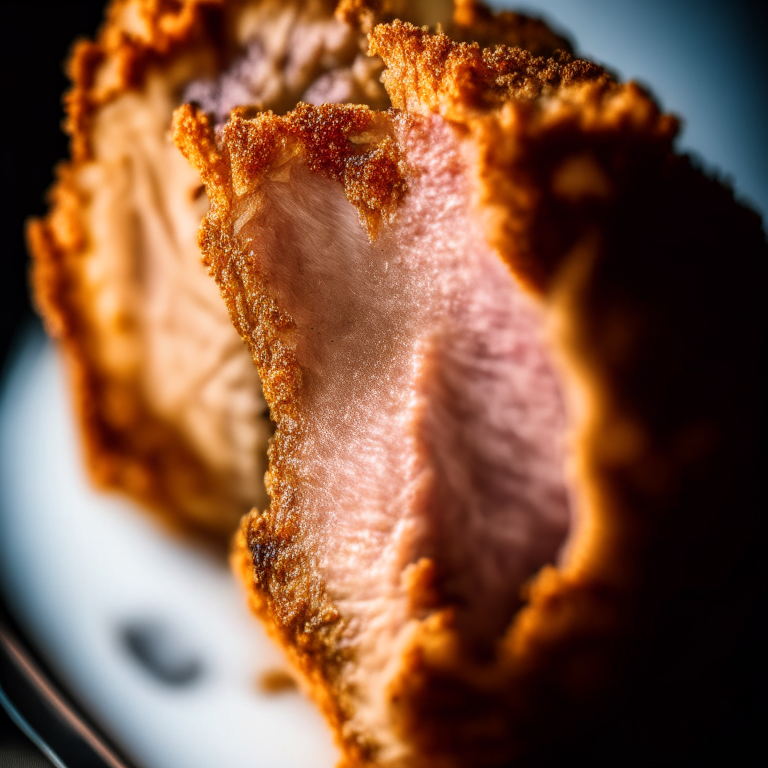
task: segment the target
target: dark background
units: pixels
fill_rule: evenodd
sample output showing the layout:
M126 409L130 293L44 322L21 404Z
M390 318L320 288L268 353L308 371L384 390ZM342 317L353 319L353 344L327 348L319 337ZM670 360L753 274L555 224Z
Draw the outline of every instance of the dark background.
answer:
M28 261L25 248L24 223L28 217L45 213L45 192L52 182L54 165L68 154L68 140L60 128L64 116L61 96L69 88L63 65L75 38L94 35L101 21L103 2L27 2L14 3L13 18L7 11L4 20L4 43L2 47L3 90L5 97L3 127L2 156L3 273L0 277L1 292L0 297L1 324L0 353L4 362L10 344L21 323L32 320L27 284Z
M15 339L23 326L38 322L31 306L27 282L28 262L24 234L24 223L28 217L41 215L46 211L45 192L52 182L54 165L68 155L68 140L60 127L64 117L62 95L69 86L63 67L73 42L77 37L93 36L101 22L104 3L79 0L62 0L58 2L14 2L12 16L9 9L4 9L2 57L3 89L5 96L2 126L2 196L3 272L0 276L0 393L2 389L2 372ZM52 768L53 764L41 754L0 708L0 768ZM15 633L19 632L4 606L0 604L0 624ZM25 704L23 695L14 692L14 702L19 708ZM83 766L97 763L80 761Z

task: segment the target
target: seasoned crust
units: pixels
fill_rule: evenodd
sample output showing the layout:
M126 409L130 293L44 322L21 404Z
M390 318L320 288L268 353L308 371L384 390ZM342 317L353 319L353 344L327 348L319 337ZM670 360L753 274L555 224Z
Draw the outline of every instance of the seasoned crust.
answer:
M170 82L184 75L172 68L187 57L199 57L204 72L215 58L214 41L224 5L223 0L189 0L181 3L147 0L118 0L109 6L106 21L94 41L77 42L67 68L73 85L65 99L67 112L65 127L71 138L71 161L57 168L57 182L49 193L50 213L44 218L28 223L28 243L32 258L32 281L34 298L49 334L59 340L65 353L76 409L83 435L87 467L94 482L102 488L122 490L157 513L163 524L205 537L227 537L247 504L228 489L229 473L210 465L174 421L152 409L134 374L115 375L104 365L105 345L95 313L100 311L93 285L99 278L89 266L88 255L98 242L90 212L98 202L98 193L91 189L90 167L99 162L94 145L97 118L132 93L139 93L155 73L168 69ZM114 322L113 358L135 331L136 317L125 311ZM132 364L124 356L123 370L128 371Z
M226 0L186 0L179 2L168 0L114 0L108 8L106 21L94 41L80 41L74 46L67 72L72 81L72 88L65 98L67 113L65 128L71 139L71 155L74 163L82 163L93 156L90 141L92 119L97 110L114 100L117 96L142 84L148 66L168 61L185 49L190 49L209 39L210 30L215 31L221 20L215 13L224 6Z
M443 34L431 34L403 22L379 26L371 33L371 52L381 57L387 66L383 78L394 107L422 114L437 113L454 123L464 126L476 140L479 183L477 205L489 228L490 238L509 262L517 277L538 293L544 289L553 253L573 246L574 228L580 226L580 214L565 211L574 201L586 205L620 194L622 186L634 184L635 173L647 163L657 162L670 152L679 126L675 117L661 113L651 96L634 83L619 85L605 69L559 50L549 58L518 48L482 48L477 44L457 43ZM519 187L536 190L535 195L520 195ZM550 219L538 219L546 209ZM577 142L584 143L583 156Z
M268 633L282 648L292 666L300 672L299 683L320 709L332 728L344 755L338 768L350 768L367 764L371 749L365 742L351 734L341 737L349 714L344 688L338 683L337 672L344 659L337 642L342 626L336 610L329 602L322 585L298 549L292 547L289 536L275 535L268 529L275 526L268 513L262 516L255 510L244 518L232 545L231 562L233 570L244 585L258 584L259 588L247 589L249 607L262 621ZM283 594L284 610L276 609L276 597ZM281 615L290 619L284 625L275 620L275 615ZM303 575L296 579L286 578L291 571ZM274 575L264 566L273 566L277 567ZM259 538L267 539L267 547L260 545ZM254 556L255 551L268 557Z
M505 10L493 10L477 0L417 0L341 0L336 9L336 16L348 24L356 25L368 33L378 24L407 20L418 27L427 26L434 29L438 24L452 40L458 42L476 42L483 46L493 46L502 45L522 48L537 56L548 55L560 50L572 53L572 45L568 38L556 33L541 19Z
M528 601L500 640L496 657L484 663L467 659L450 609L435 610L417 627L390 687L392 729L413 751L411 764L423 766L581 765L647 765L661 754L679 763L725 759L749 706L747 693L757 653L758 545L755 538L759 423L758 356L761 321L758 275L768 251L759 218L733 200L733 193L673 151L677 120L660 113L651 97L634 84L618 85L604 70L561 53L546 61L513 49L485 50L396 22L373 30L371 47L390 67L384 80L396 106L418 114L439 113L465 136L465 150L476 162L474 210L485 220L488 236L520 282L544 304L573 407L579 522L562 565L544 569L529 586ZM375 748L342 729L348 701L334 673L336 616L318 591L300 602L300 632L290 616L293 595L321 587L302 549L287 537L274 517L251 516L243 525L234 556L255 607L307 677L312 694L323 703L354 766L375 763ZM264 158L261 129L236 124L220 152L203 119L187 109L177 117L177 140L201 170L214 203L200 240L243 332L251 332L254 357L268 380L267 393L291 420L290 399L301 371L280 343L279 329L289 322L250 279L231 227L234 186L230 175L242 157ZM289 508L293 489L288 464L290 429L274 449L273 499ZM305 611L334 618L318 632ZM414 587L431 606L428 576ZM266 167L250 159L243 167L257 175ZM301 586L286 588L288 572L295 573ZM315 634L311 653L300 649Z
M423 114L434 110L450 120L467 119L514 101L535 99L555 94L567 98L568 87L589 83L603 91L619 88L603 68L570 54L564 45L544 56L518 46L499 45L484 48L479 42L461 42L439 31L434 33L406 22L397 20L389 24L381 24L374 28L369 37L371 54L381 56L386 66L383 78L394 107Z

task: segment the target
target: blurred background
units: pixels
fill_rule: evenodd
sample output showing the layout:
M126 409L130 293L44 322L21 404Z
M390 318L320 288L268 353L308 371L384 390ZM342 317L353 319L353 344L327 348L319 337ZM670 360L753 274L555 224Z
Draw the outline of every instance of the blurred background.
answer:
M768 16L759 1L747 0L718 1L714 0L531 0L522 3L498 2L493 4L545 16L557 30L569 33L579 53L609 67L623 79L635 79L650 87L666 110L681 116L684 124L680 148L698 155L709 169L733 185L738 197L760 212L765 220L768 209L768 90L766 86L766 38ZM2 47L5 102L2 152L3 184L4 273L0 279L0 364L4 366L21 327L36 323L28 297L27 279L28 263L24 241L24 221L45 212L45 192L52 182L54 165L67 156L67 139L60 128L63 118L62 95L69 86L62 67L75 38L94 35L101 21L104 3L81 0L74 2L27 2L14 4L14 18L5 17L6 41ZM0 730L8 739L12 728L0 711Z

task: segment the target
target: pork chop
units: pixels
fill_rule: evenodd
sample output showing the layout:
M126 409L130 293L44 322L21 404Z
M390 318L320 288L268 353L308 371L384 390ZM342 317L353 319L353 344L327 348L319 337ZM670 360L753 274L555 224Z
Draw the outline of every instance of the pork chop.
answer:
M561 51L547 58L510 46L481 47L396 21L371 28L371 49L387 65L382 79L395 109L381 113L363 106L301 105L287 114L235 115L218 134L206 114L188 105L175 113L175 141L201 173L211 204L200 234L204 256L259 371L277 429L269 450L269 508L253 511L241 529L234 558L256 612L287 652L332 723L349 766L645 765L663 752L673 762L727 750L732 712L743 713L750 668L734 654L754 624L754 492L757 449L757 270L767 251L759 219L673 149L678 126L638 85L617 83L605 70ZM713 615L726 602L728 619Z

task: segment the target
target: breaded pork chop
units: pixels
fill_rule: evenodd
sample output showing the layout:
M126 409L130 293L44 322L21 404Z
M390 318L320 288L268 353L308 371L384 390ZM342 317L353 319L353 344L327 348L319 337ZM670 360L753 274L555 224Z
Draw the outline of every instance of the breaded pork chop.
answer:
M238 331L250 347L277 428L269 452L269 507L246 518L234 554L254 609L287 652L335 729L348 766L649 765L661 758L673 765L725 757L744 709L755 654L743 656L756 622L758 545L755 541L758 439L758 272L768 250L759 219L673 149L678 125L636 84L619 84L601 68L561 52L546 58L509 46L481 47L395 21L371 28L371 50L386 62L383 81L395 109L383 113L363 106L303 105L285 115L234 116L218 135L207 115L189 105L175 114L175 141L201 173L211 204L200 234L203 251Z

